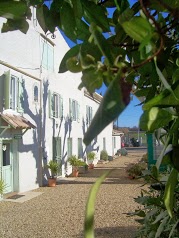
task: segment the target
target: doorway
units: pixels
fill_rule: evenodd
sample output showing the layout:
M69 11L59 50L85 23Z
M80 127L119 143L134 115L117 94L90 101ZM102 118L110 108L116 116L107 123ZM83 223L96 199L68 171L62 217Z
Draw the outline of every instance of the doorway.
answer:
M9 142L3 142L2 149L2 178L5 184L5 193L9 193L13 191L13 171L12 154L13 156L12 149L12 144Z

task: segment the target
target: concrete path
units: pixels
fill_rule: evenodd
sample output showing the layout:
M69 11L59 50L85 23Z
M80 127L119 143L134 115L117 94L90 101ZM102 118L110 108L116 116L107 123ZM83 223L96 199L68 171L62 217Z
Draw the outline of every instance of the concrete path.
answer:
M33 191L33 195L36 192L38 196L34 196L29 200L19 203L21 202L4 201L0 202L0 237L7 238L84 238L83 229L85 206L90 188L97 178L105 171L109 169L115 169L105 181L102 185L97 196L95 218L95 238L132 238L137 228L137 223L133 220L135 218L127 217L125 213L133 211L138 207L133 198L138 196L140 193L141 182L137 180L129 180L125 171L127 165L136 162L141 158L143 153L132 151L126 156L122 156L107 164L99 165L93 170L91 170L86 174L75 179L71 178L63 180L59 180L58 184L55 188L43 187Z

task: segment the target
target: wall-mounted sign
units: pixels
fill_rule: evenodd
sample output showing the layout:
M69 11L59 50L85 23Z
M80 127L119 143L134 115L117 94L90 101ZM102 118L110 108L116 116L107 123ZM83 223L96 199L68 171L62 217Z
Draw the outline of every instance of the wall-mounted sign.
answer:
M14 134L14 139L22 139L22 134Z

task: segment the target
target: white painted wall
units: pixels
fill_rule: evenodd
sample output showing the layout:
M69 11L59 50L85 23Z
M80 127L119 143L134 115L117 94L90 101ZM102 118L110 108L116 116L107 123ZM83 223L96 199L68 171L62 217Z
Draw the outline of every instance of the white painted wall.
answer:
M69 48L59 31L55 32L56 38L51 40L50 34L46 36L54 43L54 72L50 72L42 68L41 61L40 38L40 33L44 34L34 20L33 22L29 22L30 26L29 30L26 34L16 31L0 34L0 51L1 53L0 60L5 62L14 67L40 79L41 82L16 71L11 69L9 70L17 76L22 77L25 81L25 99L24 117L31 120L37 125L37 129L28 130L24 135L22 140L19 140L19 191L22 192L36 188L39 186L40 173L41 153L42 150L42 161L45 163L52 159L52 137L57 136L61 137L62 141L63 155L62 176L71 173L71 167L66 168L67 156L65 156L67 152L67 137L73 137L73 154L77 155L78 149L78 145L77 144L78 138L83 138L84 132L83 122L86 122L86 105L92 106L94 114L99 106L97 102L89 98L84 95L84 90L77 90L80 83L81 73L73 74L69 72L61 74L58 73L59 65L62 58ZM49 110L48 89L62 95L64 108L63 114L64 116L62 120L49 118ZM92 148L97 152L97 157L99 160L100 152L103 148L103 138L106 138L106 149L109 155L112 155L112 123L97 137L97 142ZM70 129L66 126L69 114L69 98L77 100L80 104L80 122L73 121ZM33 87L35 83L39 89L39 102L34 104L33 97ZM1 75L10 68L0 64L0 75ZM40 119L40 105L42 108L42 122ZM0 17L0 28L4 20ZM40 89L42 85L41 98L41 106L40 103ZM41 135L43 139L41 143L40 141ZM35 20L35 15L33 15L33 19ZM85 152L85 144L83 148ZM45 173L45 179L47 176Z

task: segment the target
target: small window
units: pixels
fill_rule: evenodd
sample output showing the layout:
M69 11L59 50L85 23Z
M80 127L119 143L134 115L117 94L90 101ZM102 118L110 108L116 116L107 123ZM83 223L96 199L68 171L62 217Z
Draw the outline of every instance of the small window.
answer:
M34 91L33 89L34 93L34 102L38 102L38 86L36 84L34 87Z
M51 94L50 90L49 92L49 98L50 114L49 116L53 118L62 118L63 116L63 100L61 96L62 95L58 95L60 94L54 92L54 93Z

